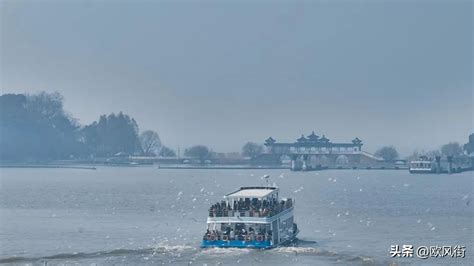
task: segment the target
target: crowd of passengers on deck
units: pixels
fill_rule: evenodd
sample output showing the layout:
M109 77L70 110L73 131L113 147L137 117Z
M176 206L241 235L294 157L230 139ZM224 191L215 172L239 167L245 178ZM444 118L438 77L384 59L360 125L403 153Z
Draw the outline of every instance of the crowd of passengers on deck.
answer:
M270 217L292 206L292 199L282 200L279 202L275 199L268 200L266 199L261 200L257 199L248 199L244 200L240 199L233 202L233 206L228 202L222 201L212 205L209 210L209 217L231 217L235 216L235 211L241 216L260 217Z

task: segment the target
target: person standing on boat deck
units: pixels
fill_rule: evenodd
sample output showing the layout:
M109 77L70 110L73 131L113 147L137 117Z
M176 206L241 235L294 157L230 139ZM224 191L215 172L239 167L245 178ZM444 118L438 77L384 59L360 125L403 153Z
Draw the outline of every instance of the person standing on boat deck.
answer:
M251 227L249 227L248 236L249 234L250 240L254 240L255 239L254 234L254 229Z
M234 240L235 236L234 230L232 229L231 228L230 232L229 236L230 234L230 240Z

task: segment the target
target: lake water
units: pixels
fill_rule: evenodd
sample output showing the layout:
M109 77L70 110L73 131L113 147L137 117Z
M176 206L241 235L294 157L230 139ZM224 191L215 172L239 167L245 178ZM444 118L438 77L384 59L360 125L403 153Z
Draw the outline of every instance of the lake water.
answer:
M149 167L124 168L118 167L100 167L96 170L62 169L0 169L0 263L44 265L69 264L102 265L106 264L123 265L155 264L198 265L318 265L336 264L375 265L463 264L467 265L474 261L473 218L473 172L451 175L410 175L404 170L332 170L316 172L292 172L285 170L166 170ZM271 183L275 182L281 190L280 195L296 198L296 221L300 230L299 239L295 246L265 250L233 249L200 249L199 245L203 235L209 206L240 186L264 184L261 178L265 174L271 174ZM390 258L390 245L427 245L461 245L466 247L466 258Z

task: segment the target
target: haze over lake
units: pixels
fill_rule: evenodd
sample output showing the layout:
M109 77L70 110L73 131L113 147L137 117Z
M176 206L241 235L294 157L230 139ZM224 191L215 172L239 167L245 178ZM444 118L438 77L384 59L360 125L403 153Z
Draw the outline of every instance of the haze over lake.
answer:
M471 265L474 260L474 174L473 0L402 1L158 1L72 1L0 0L0 264L17 265L392 265ZM390 253L397 245L406 251L409 247L432 246L440 246L465 248L465 258L440 256L421 259L416 256L393 258ZM220 202L224 195L240 189L229 202ZM265 184L264 175L270 175L269 187L252 187Z
M403 170L337 170L317 172L293 172L281 170L159 170L153 167L99 167L96 171L75 169L0 169L0 262L32 263L54 265L63 263L98 264L175 264L212 265L219 263L226 265L273 265L277 263L303 265L326 264L386 265L393 261L402 264L424 264L467 265L472 261L473 235L472 173L468 172L454 175L411 175ZM240 249L221 250L215 249L201 250L199 245L204 233L209 206L242 185L261 185L263 174L271 174L271 183L275 182L280 188L282 197L289 196L296 200L295 216L300 230L299 241L295 247L283 247L267 251ZM430 258L426 260L415 258L391 259L389 255L390 245L465 245L467 258Z
M31 93L43 90L50 92L57 91L66 98L65 108L84 125L96 120L100 115L122 111L136 119L142 130L150 129L157 131L165 144L175 149L198 144L209 145L213 150L225 152L238 151L245 141L262 142L271 135L279 141L289 141L315 130L318 135L326 134L338 142L348 141L357 136L365 142L367 151L373 152L382 145L395 145L405 157L415 149L433 149L450 141L464 143L468 134L472 133L473 113L472 1L362 1L248 2L240 3L236 1L197 3L179 3L156 1L91 2L87 1L2 1L2 58L2 93Z

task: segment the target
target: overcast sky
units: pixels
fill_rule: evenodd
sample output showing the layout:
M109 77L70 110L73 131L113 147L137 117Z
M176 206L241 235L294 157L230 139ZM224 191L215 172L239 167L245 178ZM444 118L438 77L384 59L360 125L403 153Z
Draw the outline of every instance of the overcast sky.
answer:
M1 1L1 93L33 93L39 91L58 91L65 96L65 108L84 125L95 120L102 114L123 111L136 119L141 130L150 129L157 131L165 145L184 148L194 144L205 144L217 151L238 151L246 141L262 142L270 135L278 141L293 141L303 133L308 134L313 130L319 135L324 134L334 142L346 142L357 136L363 140L367 151L374 151L384 144L395 145L404 156L414 150L434 148L450 141L467 142L468 133L473 132L473 5L470 1L320 1L302 3L255 1L233 1L200 3L180 1L174 3L158 1L113 3L106 1L75 1L67 3L56 1Z

